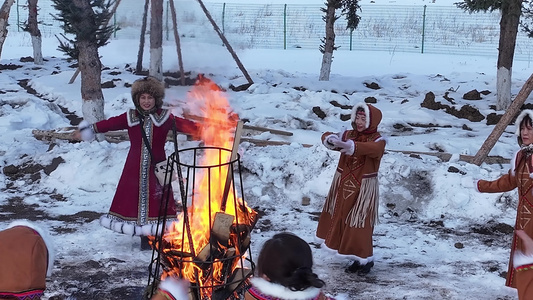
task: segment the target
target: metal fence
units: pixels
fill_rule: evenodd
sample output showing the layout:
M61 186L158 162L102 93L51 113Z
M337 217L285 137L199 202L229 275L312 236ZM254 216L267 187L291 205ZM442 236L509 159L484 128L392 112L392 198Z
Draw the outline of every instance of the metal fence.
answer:
M498 49L500 12L470 14L453 6L407 6L402 5L390 6L368 4L361 6L361 21L357 29L352 32L346 29L346 22L344 18L338 19L335 27L336 45L340 46L339 51L366 50L397 52L439 53L468 55L497 56ZM318 49L325 34L325 24L322 19L323 15L320 9L323 5L272 4L205 3L206 7L233 47L238 49L255 48L288 49L295 48ZM198 2L190 1L176 1L177 29L183 41L196 41L204 43L222 43L204 14ZM144 4L143 0L122 0L112 23L119 28L114 34L113 39L139 39ZM44 36L62 33L61 24L51 16L58 13L44 0L40 0L39 18L41 31ZM525 33L519 31L514 59L528 61L532 59L533 51L533 41L527 37ZM10 24L23 24L27 18L26 1L18 0L16 6L16 13L10 13ZM164 15L164 38L170 41L174 39L169 3L166 0Z

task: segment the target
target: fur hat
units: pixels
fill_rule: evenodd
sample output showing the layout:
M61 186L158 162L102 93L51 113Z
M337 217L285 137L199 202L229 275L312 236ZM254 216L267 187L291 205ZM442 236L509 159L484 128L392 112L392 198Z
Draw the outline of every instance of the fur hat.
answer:
M131 95L135 106L140 113L145 114L149 114L154 112L161 108L163 104L163 100L165 93L165 88L162 82L154 77L149 76L141 79L136 80L133 84L131 88ZM153 109L149 111L145 111L140 107L139 102L140 95L144 93L149 94L155 98L155 105Z

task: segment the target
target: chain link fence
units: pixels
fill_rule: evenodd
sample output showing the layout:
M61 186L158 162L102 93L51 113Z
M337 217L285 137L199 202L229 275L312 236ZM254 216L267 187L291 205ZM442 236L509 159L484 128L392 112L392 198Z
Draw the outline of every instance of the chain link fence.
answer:
M496 57L498 53L499 25L501 16L499 12L470 14L453 6L407 6L402 5L390 6L368 4L361 6L361 21L357 29L352 32L346 29L346 20L342 17L338 19L335 26L336 46L340 46L339 51L367 50L376 51L454 54ZM325 34L324 14L320 9L325 5L205 3L211 15L232 46L237 49L257 48L278 49L318 49ZM175 1L177 20L177 30L183 42L192 41L221 44L220 39L200 7L197 1ZM120 29L113 34L113 39L139 39L143 15L144 0L122 0L111 23ZM52 17L57 13L51 6L46 4L50 0L39 0L39 19L42 36L52 36L63 32L60 23ZM533 58L533 41L520 31L518 35L515 53L515 60L529 61ZM27 19L26 1L18 0L10 15L10 24L24 24ZM165 1L163 26L165 39L171 42L174 38L169 2Z

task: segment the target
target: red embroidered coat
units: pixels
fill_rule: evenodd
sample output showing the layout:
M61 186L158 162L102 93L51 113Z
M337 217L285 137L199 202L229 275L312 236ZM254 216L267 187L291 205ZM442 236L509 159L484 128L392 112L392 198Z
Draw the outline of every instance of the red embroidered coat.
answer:
M382 118L381 111L368 103L369 111L367 116L370 120L369 126L365 131L347 130L342 136L343 142L349 139L354 141L356 147L352 156L341 153L337 168L320 217L316 233L317 237L324 240L325 244L328 248L336 250L339 254L346 255L365 263L373 260L373 245L372 238L374 227L377 221L379 190L377 174L384 151L386 143L377 130L378 125ZM323 142L332 132L327 132L322 137Z
M142 136L140 115L137 110L131 109L127 112L122 114L94 124L95 133L104 133L110 131L127 129L130 140L131 146L108 214L101 217L100 221L103 226L118 232L133 235L155 235L156 228L162 198L166 201L167 197L162 195L163 188L159 183L154 172L154 164L166 160L166 154L164 148L168 132L172 129L172 122L175 122L177 131L188 133L198 137L198 129L195 122L173 116L168 110L160 109L154 113L144 117L143 126L152 151L154 161L153 163ZM176 208L172 191L168 197L168 205L166 210L167 220L171 221L176 219Z
M515 155L514 161L514 167L508 173L493 181L479 180L477 186L478 191L491 193L502 192L506 192L518 188L518 192L519 198L517 210L517 216L515 222L515 229L523 229L529 236L533 236L533 221L531 220L533 211L533 164L531 154L527 154L522 150ZM524 251L521 239L513 232L513 238L511 248L508 271L506 281L506 286L517 288L515 276L516 271L513 267L513 260L514 254L517 249Z

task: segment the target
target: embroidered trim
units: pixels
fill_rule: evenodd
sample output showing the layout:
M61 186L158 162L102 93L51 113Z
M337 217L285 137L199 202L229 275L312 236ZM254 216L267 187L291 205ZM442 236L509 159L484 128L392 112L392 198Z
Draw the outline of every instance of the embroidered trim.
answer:
M23 300L36 300L40 299L43 295L44 294L44 290L39 289L37 290L27 291L18 293L14 293L0 292L0 299L6 296L11 297L15 297L16 299Z
M516 271L520 272L522 271L526 271L533 270L533 264L529 264L527 265L523 265L516 268Z
M170 111L166 109L162 109L157 112L155 112L151 114L149 114L150 119L151 119L153 124L157 127L161 126L169 119L170 115ZM127 113L127 118L128 126L131 127L135 126L140 124L140 119L138 115L138 113L136 109L129 109Z

